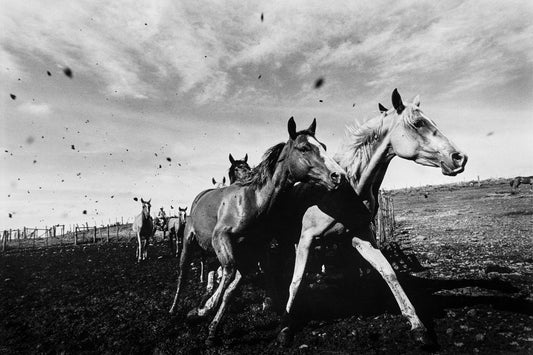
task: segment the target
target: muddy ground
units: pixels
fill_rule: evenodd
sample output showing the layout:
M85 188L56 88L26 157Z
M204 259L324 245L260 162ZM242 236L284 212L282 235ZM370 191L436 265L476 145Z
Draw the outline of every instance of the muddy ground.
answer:
M138 266L135 261L135 242L79 246L55 247L27 251L11 250L0 256L0 353L221 353L225 354L292 353L370 354L385 353L423 353L420 348L409 335L409 325L400 314L392 296L382 280L363 266L360 273L346 273L347 266L341 261L352 256L341 247L343 257L333 250L326 255L327 273L319 277L310 274L311 285L302 292L297 308L302 323L291 348L282 349L275 343L280 317L274 312L260 310L264 294L261 276L248 277L230 310L222 329L222 343L217 347L207 350L203 343L207 333L207 323L189 324L184 321L185 315L198 301L203 288L191 280L177 316L168 315L175 286L176 259L169 256L166 245L157 242L151 250L149 261ZM512 194L506 180L474 186L446 186L397 191L393 193L397 224L396 236L383 246L385 253L398 271L399 279L423 320L439 340L439 354L477 353L484 354L533 353L533 193L528 186L520 186L520 193Z

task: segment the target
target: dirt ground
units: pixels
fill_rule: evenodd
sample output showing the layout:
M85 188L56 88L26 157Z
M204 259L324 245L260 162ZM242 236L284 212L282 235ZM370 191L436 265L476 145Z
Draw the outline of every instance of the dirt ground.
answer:
M230 310L221 331L223 339L218 347L207 349L204 344L208 323L188 324L184 315L197 304L203 288L194 278L190 283L175 317L168 314L175 288L176 259L171 257L165 244L158 243L151 249L149 262L139 265L135 262L135 245L134 241L127 243L116 243L48 248L28 251L12 250L0 256L0 353L151 353L155 354L208 353L236 354L281 353L362 354L395 353L424 353L409 335L409 325L401 315L389 290L380 278L363 266L359 276L341 271L348 268L342 260L353 256L343 248L327 252L328 272L320 277L309 275L310 285L304 289L296 308L302 323L291 348L280 348L275 341L281 318L274 312L260 310L264 295L261 277L248 277ZM475 186L439 186L393 192L397 224L396 237L384 244L383 251L398 271L399 279L422 319L436 336L440 347L436 352L440 354L486 354L533 354L533 193L528 186L521 186L518 194L510 194L509 184L503 180Z

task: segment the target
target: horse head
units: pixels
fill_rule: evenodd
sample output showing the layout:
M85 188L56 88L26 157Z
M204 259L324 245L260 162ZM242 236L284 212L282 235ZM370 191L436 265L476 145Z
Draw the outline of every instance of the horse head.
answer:
M141 198L142 206L142 212L145 216L149 216L150 215L151 203L151 199L147 201L146 201Z
M337 188L345 174L341 167L330 157L326 153L326 147L323 143L319 142L315 136L316 126L316 119L314 119L311 125L305 130L297 132L295 120L291 117L288 122L288 131L290 139L287 143L288 149L285 157L280 156L279 160L286 159L289 173L294 181L309 182L324 186L329 190Z
M247 162L248 158L247 153L242 160L235 160L230 152L229 159L231 165L228 172L230 184L232 184L237 181L245 181L250 175L251 169Z
M217 188L221 188L226 186L226 180L225 176L224 176L221 182L217 182L213 176L212 180L212 184Z
M183 208L179 207L178 210L178 217L180 224L185 223L187 207Z
M412 160L421 165L436 167L440 167L444 175L453 176L463 172L468 159L466 154L462 152L444 135L440 131L432 120L428 118L420 108L420 99L417 95L412 102L407 104L403 102L396 88L392 94L392 103L395 110L390 110L385 113L385 121L390 117L395 121L393 127L389 130L390 140L390 147L394 154L405 159Z

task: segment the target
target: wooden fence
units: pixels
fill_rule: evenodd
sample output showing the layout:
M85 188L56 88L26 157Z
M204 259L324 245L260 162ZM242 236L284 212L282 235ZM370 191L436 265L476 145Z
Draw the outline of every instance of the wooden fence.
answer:
M114 224L103 225L99 227L86 225L75 225L71 226L70 230L66 231L65 225L56 225L51 227L39 228L24 227L21 229L12 229L1 231L1 243L0 251L4 252L8 250L17 249L33 249L52 246L75 245L90 243L128 241L135 236L131 227L131 223L123 224L118 222Z
M394 206L392 196L385 194L380 191L378 196L379 204L379 208L375 218L376 233L376 237L378 244L380 247L389 240L393 238L395 230L395 225Z

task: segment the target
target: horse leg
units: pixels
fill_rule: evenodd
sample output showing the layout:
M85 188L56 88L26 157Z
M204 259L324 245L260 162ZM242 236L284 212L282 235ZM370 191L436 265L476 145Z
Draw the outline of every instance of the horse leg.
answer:
M226 289L223 296L221 304L216 314L209 327L209 332L208 337L206 341L206 346L211 346L215 343L216 339L217 330L220 323L230 301L242 278L241 273L233 267L224 268L224 273L229 273L233 276L233 280L229 284ZM228 278L229 281L232 278ZM230 269L229 271L226 269Z
M183 249L181 254L180 259L178 270L178 275L177 288L171 308L169 312L170 314L174 314L175 310L182 288L181 286L186 282L188 272L189 258L189 248L194 235L191 232L188 237L184 238Z
M205 264L203 260L201 260L200 263L200 278L199 282L202 283L204 282L204 264Z
M208 346L212 345L215 341L219 324L224 314L231 296L233 292L240 282L241 276L240 272L237 271L235 264L235 260L232 242L231 244L230 234L226 231L215 228L213 235L212 244L218 259L221 264L223 273L222 280L217 291L221 290L215 300L218 305L221 297L222 301L216 314L209 327L209 333L205 343Z
M285 313L282 322L282 328L278 336L278 341L285 346L289 345L292 339L293 331L292 327L293 323L291 312L294 302L304 276L306 266L310 250L313 240L315 234L313 230L308 229L302 233L296 250L296 257L292 280L289 289L289 297L287 301Z
M391 290L398 304L402 314L408 319L411 325L411 330L414 332L416 340L426 345L434 345L434 343L429 336L427 329L419 318L412 304L399 283L393 268L384 256L379 249L375 248L370 242L354 237L352 240L352 244L362 256L366 260L378 271Z
M137 258L137 262L139 263L141 262L142 252L142 242L139 230L137 233L137 241L138 241L136 257Z
M207 278L207 284L205 292L201 299L200 306L204 305L211 296L212 295L215 284L215 271L211 269L208 273Z
M190 317L198 316L199 317L203 317L210 313L219 303L224 291L224 287L227 287L227 284L230 284L228 279L229 275L223 272L222 277L217 288L215 292L205 303L202 307L192 311L187 315ZM226 286L223 285L226 283Z

